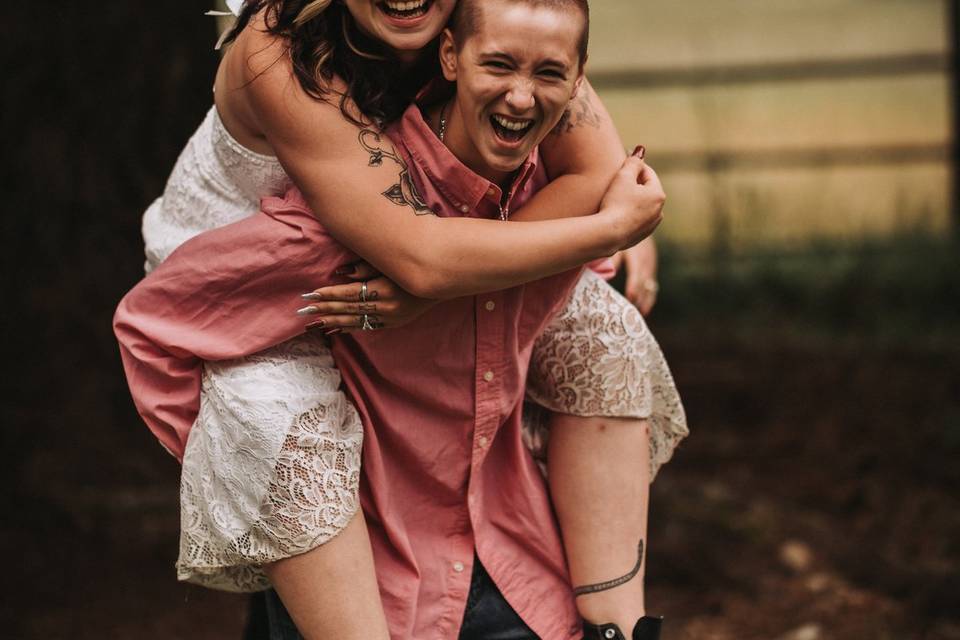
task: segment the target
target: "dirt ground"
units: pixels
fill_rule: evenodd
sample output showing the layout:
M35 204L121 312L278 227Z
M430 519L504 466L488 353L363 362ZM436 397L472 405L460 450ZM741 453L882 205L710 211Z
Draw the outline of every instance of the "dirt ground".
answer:
M761 347L757 352L672 350L672 359L689 411L694 434L656 484L652 509L651 553L649 606L660 606L679 623L668 638L764 639L798 640L820 638L959 638L957 550L957 472L949 465L957 446L941 441L947 419L957 425L956 362L939 354L829 354Z
M762 347L754 351L722 349L690 343L689 335L665 330L663 342L685 401L693 433L654 484L649 542L648 607L668 617L667 640L960 639L957 539L960 532L955 441L942 441L945 421L957 424L956 356L937 353L823 353ZM4 598L14 638L238 639L245 614L245 598L176 584L173 568L177 535L176 467L128 414L124 438L99 441L80 436L36 449L24 461L24 493L9 512L17 526L2 533L17 570Z

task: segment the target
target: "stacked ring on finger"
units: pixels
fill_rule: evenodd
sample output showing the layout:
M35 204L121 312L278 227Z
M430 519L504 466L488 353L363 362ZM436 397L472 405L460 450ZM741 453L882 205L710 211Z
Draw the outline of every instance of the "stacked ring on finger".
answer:
M370 323L369 314L363 314L362 319L362 323L361 330L367 331L368 330L373 330L375 327Z
M361 285L360 294L360 298L361 302L367 302L368 286L368 281L363 281Z

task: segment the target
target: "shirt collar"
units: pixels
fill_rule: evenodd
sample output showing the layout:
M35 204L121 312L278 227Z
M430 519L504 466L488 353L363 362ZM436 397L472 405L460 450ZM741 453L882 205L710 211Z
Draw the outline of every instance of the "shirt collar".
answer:
M461 162L439 139L425 120L418 104L411 104L398 122L391 126L391 130L397 135L413 159L434 185L454 207L464 214L476 211L484 197L488 197L495 207L501 202L502 194L500 187L477 174ZM510 189L510 200L514 197L533 174L539 163L539 152L536 146L516 174Z

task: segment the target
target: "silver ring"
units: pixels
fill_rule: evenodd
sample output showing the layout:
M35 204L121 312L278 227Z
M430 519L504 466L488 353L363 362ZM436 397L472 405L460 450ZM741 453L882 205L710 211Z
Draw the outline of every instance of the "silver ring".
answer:
M360 298L361 302L367 302L368 285L367 281L363 281L361 287L360 294Z
M362 318L363 322L361 328L361 329L365 331L374 329L374 326L370 323L368 314L363 314Z

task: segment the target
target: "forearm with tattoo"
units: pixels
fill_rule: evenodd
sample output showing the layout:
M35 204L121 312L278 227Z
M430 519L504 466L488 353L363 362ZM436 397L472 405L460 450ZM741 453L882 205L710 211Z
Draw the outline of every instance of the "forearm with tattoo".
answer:
M400 167L398 182L382 193L389 200L400 206L408 206L412 208L416 215L436 215L422 199L413 182L406 164L402 158L392 149L383 147L381 135L372 129L362 129L359 134L359 143L369 154L368 167L381 167L385 158L393 161Z
M633 569L625 575L609 581L582 586L574 588L574 595L578 596L612 589L628 582L638 574L642 566L643 561L644 545L643 539L640 539L638 547L638 556L637 561Z

